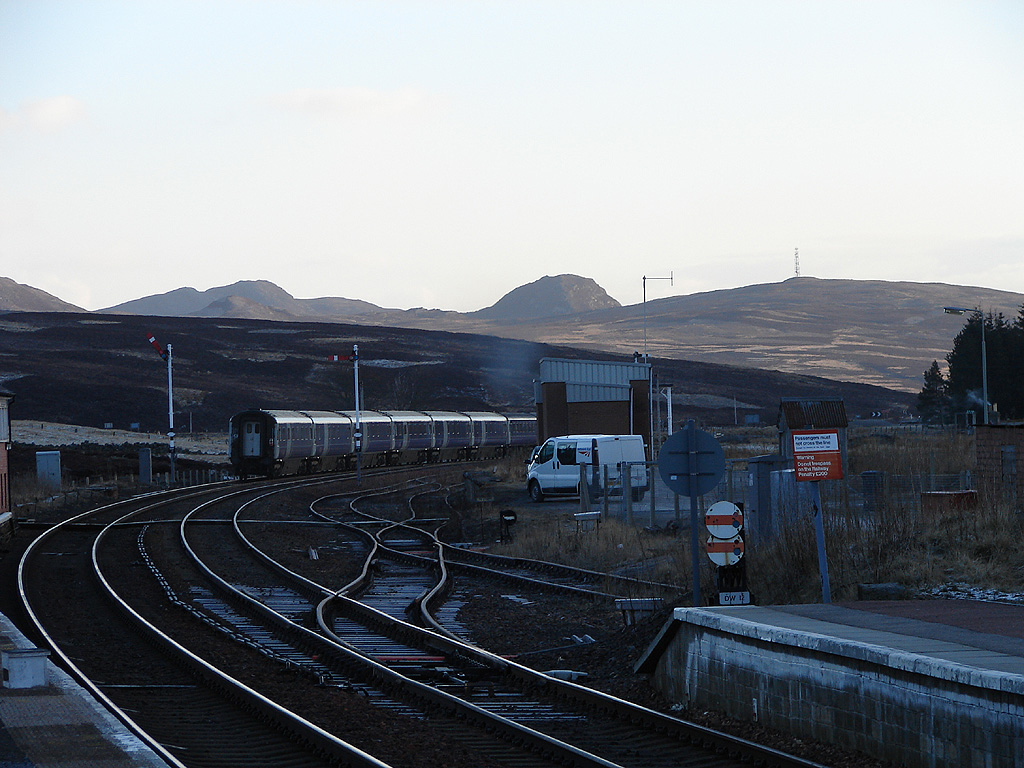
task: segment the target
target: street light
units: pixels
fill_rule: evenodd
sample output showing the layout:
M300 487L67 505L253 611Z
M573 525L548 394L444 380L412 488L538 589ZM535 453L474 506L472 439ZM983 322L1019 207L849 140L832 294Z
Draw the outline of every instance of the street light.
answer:
M667 277L649 277L645 275L642 277L643 293L643 319L644 341L643 349L645 362L648 362L647 339L647 322L646 299L646 282L649 280L668 280L672 286L674 283L673 272Z
M653 402L654 398L653 391L653 378L647 348L647 321L646 298L646 282L649 280L668 280L670 285L674 285L673 272L667 277L649 277L645 275L642 277L643 293L643 322L644 338L643 351L644 361L648 366L647 371L649 386L648 397L649 419L649 435L651 458L654 459L654 427Z
M988 381L987 374L987 349L985 331L985 318L980 308L944 307L944 312L948 314L958 315L962 315L969 312L975 312L979 314L981 322L981 338L983 399L984 403L983 422L986 426L990 424L989 413Z

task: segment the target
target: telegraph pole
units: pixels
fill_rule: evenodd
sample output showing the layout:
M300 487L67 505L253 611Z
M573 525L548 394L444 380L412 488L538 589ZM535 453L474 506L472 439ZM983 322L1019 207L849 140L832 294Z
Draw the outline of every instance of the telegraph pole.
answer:
M648 367L647 371L649 387L648 395L650 456L653 461L655 455L654 436L654 416L653 412L654 400L653 379L652 370L650 365L647 347L647 323L646 300L646 281L651 280L667 280L673 285L673 272L667 277L649 277L645 275L642 277L643 293L643 324L644 340L643 351L644 361Z
M154 335L148 334L148 340L161 357L167 364L168 415L169 423L168 435L169 439L170 481L173 485L176 480L174 430L173 386L172 377L172 345L168 344L165 351L157 341Z
M169 441L170 463L170 481L172 485L176 482L176 455L174 439L175 435L174 426L173 389L172 376L172 345L168 344L166 349L167 353L166 357L167 365L168 389L168 406L169 428L168 433Z
M352 356L354 376L355 434L354 435L356 456L357 485L361 485L361 466L362 438L360 408L360 398L358 368L358 345L354 343Z

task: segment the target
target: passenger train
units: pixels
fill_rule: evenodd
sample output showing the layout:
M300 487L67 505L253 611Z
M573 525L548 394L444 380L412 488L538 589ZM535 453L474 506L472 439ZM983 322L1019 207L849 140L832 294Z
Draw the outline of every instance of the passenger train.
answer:
M241 479L253 475L272 476L342 470L356 467L357 454L364 466L392 465L492 458L501 457L514 447L532 446L537 442L535 416L505 415L487 412L401 411L360 411L357 436L356 411L247 410L237 414L230 421L230 461Z

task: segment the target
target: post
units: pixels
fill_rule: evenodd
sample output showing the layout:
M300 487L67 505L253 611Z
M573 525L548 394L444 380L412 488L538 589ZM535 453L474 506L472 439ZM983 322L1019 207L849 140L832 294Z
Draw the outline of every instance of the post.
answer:
M649 497L650 511L650 524L653 530L657 524L656 515L656 495L655 491L656 485L656 464L644 464L647 475L650 498Z
M666 389L667 407L667 435L672 435L673 419L672 387L668 386Z
M619 479L622 496L625 507L627 525L631 527L634 525L634 513L632 495L631 470L631 464L622 461L619 465Z
M654 434L653 424L654 420L653 409L653 377L647 347L647 323L646 300L646 280L668 280L671 286L674 282L673 274L670 270L670 275L666 277L649 277L645 275L642 277L643 293L643 358L648 367L647 371L649 387L648 395L650 456L653 460L655 455Z
M811 493L814 515L814 521L818 552L819 570L821 575L823 603L831 603L829 578L823 524L823 517L819 485L819 481L812 481L811 486Z
M602 502L603 506L603 519L608 520L609 516L609 473L608 464L601 465L603 486Z
M589 506L590 502L589 495L589 487L586 475L586 469L587 465L583 464L579 464L579 499L580 503L579 512L584 513L589 512Z
M698 482L697 461L697 440L695 430L695 420L689 419L685 428L687 436L685 443L689 456L688 466L690 475L689 484L691 558L693 585L693 607L700 607L700 593L699 570L700 563L699 554L698 508L697 493Z
M174 439L175 435L174 430L173 385L172 382L172 344L168 343L166 349L168 389L169 428L168 432L170 459L170 485L176 483L176 470L175 465L176 457Z
M982 378L984 406L984 413L983 422L987 427L990 423L988 387L987 364L987 350L985 330L986 319L983 313L981 313L981 340L982 362Z
M353 348L354 394L355 418L355 431L354 435L356 456L356 473L357 485L361 485L361 464L362 442L360 407L359 376L358 375L358 345L354 343Z

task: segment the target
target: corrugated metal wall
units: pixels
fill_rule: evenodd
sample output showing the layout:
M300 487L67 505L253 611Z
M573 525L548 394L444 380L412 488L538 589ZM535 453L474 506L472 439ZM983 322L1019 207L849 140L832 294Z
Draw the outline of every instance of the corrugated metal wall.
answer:
M540 383L559 381L569 384L599 385L623 387L628 388L631 381L650 379L650 364L642 363L622 363L598 361L575 360L552 358L542 358L540 362Z

